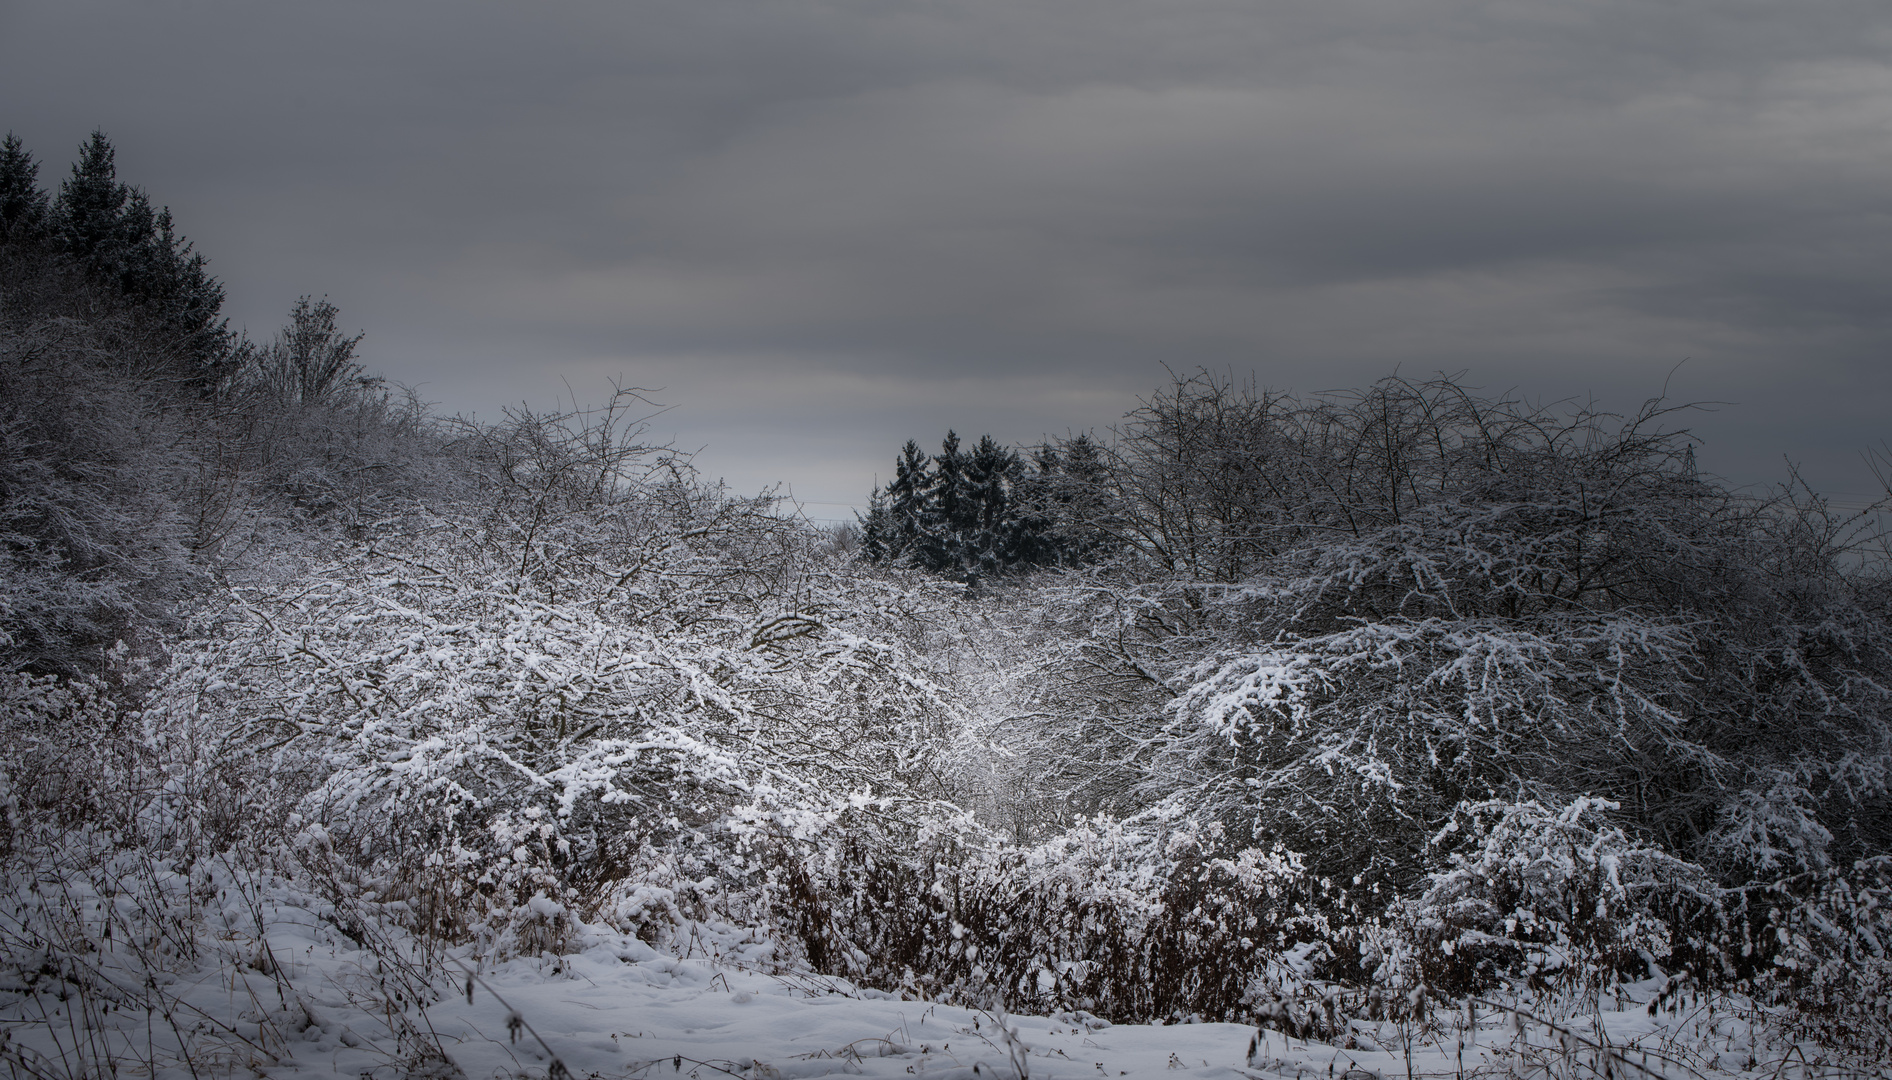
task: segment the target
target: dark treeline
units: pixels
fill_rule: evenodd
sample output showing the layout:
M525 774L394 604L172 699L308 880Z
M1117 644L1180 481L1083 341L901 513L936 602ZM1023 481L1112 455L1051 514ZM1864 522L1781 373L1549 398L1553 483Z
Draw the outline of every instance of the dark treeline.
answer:
M278 337L258 344L233 331L221 311L225 292L204 258L178 233L169 212L117 176L114 147L95 131L55 189L41 186L39 163L12 134L0 146L0 583L0 668L72 674L102 672L119 643L136 653L152 650L177 610L271 528L359 527L376 512L376 498L409 479L425 452L417 410L383 392L354 359L360 336L343 333L332 304L303 297Z
M125 322L146 349L138 376L163 382L174 393L210 394L236 370L240 349L221 312L225 292L209 273L206 260L177 234L168 208L154 208L146 193L117 179L114 148L102 133L94 132L54 195L40 187L36 162L17 137L9 133L0 147L0 287L5 296L4 318L16 330L38 320L61 317L93 321L113 317Z
M1083 566L1107 555L1111 541L1095 526L1089 507L1105 475L1098 447L1087 435L1034 448L1029 461L985 435L970 451L962 449L957 432L948 432L939 454L929 457L911 440L895 461L894 480L871 494L868 513L859 520L862 556L876 564L913 567L971 582L1038 569Z

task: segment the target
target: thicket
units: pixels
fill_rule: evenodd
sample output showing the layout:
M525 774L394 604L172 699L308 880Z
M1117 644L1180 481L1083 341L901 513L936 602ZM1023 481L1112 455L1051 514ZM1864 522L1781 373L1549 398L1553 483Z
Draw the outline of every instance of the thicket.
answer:
M1887 797L1890 582L1876 512L1844 515L1796 484L1762 496L1739 493L1696 470L1693 442L1661 401L1625 417L1482 397L1455 380L1386 380L1359 392L1296 400L1197 374L1145 402L1118 430L1095 521L1123 546L1116 562L1044 583L1034 600L1042 635L1017 674L1013 745L1028 746L1013 785L1038 790L1034 835L1054 837L1086 813L1145 816L1157 809L1221 827L1230 847L1284 844L1329 891L1319 905L1328 976L1361 986L1385 979L1465 994L1523 979L1601 983L1661 968L1830 1012L1840 971L1864 1016L1886 991L1882 901L1892 824Z
M1093 628L1070 645L1071 678L1148 690L1111 730L1133 734L1148 763L1128 790L1144 801L1182 792L1223 819L1307 851L1350 850L1322 870L1351 877L1381 865L1398 874L1458 805L1503 797L1561 802L1586 794L1617 801L1625 825L1731 881L1781 868L1816 870L1888 851L1888 623L1892 594L1875 513L1841 514L1798 486L1765 496L1743 495L1697 473L1687 433L1660 426L1675 413L1656 402L1627 418L1479 398L1455 382L1386 380L1364 392L1296 403L1196 377L1146 406L1122 432L1108 506L1134 558L1088 582Z
M32 162L9 140L0 311L0 634L0 788L1 966L34 976L0 988L6 1019L90 1031L92 1072L134 1053L112 1015L175 1011L163 987L207 960L212 921L291 880L320 919L386 953L388 1019L447 985L447 961L558 953L598 924L680 951L741 938L729 961L824 974L914 996L1119 1019L1246 1018L1344 1043L1358 1018L1424 1025L1431 1003L1504 992L1579 1006L1623 982L1654 977L1774 1008L1773 1024L1866 1054L1887 1052L1892 899L1887 562L1871 515L1841 515L1798 485L1750 496L1699 472L1679 413L1657 402L1627 417L1481 396L1458 380L1385 380L1359 392L1295 400L1198 373L1150 397L1105 440L1077 438L1021 455L987 441L931 459L912 444L868 517L862 560L760 498L700 483L685 458L644 439L645 398L626 388L595 409L508 412L498 424L439 419L367 375L332 305L304 297L279 336L259 346L173 309L53 241L59 203L32 187ZM116 211L185 285L210 279L141 194L126 189ZM175 1053L236 1036L178 1027ZM71 184L111 163L95 139ZM424 1032L399 1034L425 1064Z

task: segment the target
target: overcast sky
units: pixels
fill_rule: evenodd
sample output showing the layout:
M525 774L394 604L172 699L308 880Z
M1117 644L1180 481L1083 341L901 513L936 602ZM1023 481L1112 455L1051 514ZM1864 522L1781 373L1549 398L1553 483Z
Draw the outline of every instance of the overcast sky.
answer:
M650 0L511 3L0 0L0 118L58 179L94 126L116 143L121 176L169 207L227 285L232 319L265 338L304 292L334 300L372 367L457 413L601 398L618 376L674 406L653 425L743 492L783 481L822 518L859 503L908 436L934 446L947 427L1017 442L1113 423L1176 369L1210 368L1300 393L1461 369L1473 384L1632 410L1653 394L1730 403L1694 418L1703 466L1742 483L1780 480L1785 455L1846 501L1873 489L1858 452L1892 435L1892 4L1867 0Z

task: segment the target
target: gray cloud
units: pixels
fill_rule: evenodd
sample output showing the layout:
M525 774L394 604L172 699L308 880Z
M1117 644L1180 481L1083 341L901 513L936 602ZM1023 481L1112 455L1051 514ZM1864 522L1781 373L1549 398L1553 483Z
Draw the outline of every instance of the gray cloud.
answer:
M1783 452L1841 492L1869 486L1855 452L1885 437L1892 330L1892 12L1879 3L1580 0L1032 0L656 0L635 4L147 4L27 2L0 7L2 121L54 167L95 124L113 135L124 173L170 205L231 286L232 313L265 334L298 293L328 293L363 328L373 360L457 411L601 392L611 375L657 387L680 407L657 421L741 489L783 479L819 502L857 501L908 434L932 441L949 425L1015 440L1111 422L1174 367L1212 366L1302 391L1356 384L1392 371L1466 370L1474 383L1633 408L1668 382L1674 395L1739 403L1698 417L1706 462L1742 482L1777 478Z

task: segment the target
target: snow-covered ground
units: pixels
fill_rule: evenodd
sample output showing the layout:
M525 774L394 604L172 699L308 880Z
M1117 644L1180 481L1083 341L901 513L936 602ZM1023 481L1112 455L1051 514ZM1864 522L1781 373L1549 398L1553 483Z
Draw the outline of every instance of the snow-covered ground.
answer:
M1198 1077L1405 1076L1408 1068L1398 1025L1357 1022L1359 1047L1346 1049L1235 1024L1114 1025L1082 1013L1024 1017L907 1000L825 979L764 974L735 965L663 954L635 939L595 931L590 946L574 956L511 961L479 976L470 999L458 995L427 1007L424 1018L455 1066L474 1079L547 1074L554 1056L576 1077L672 1074L767 1076L1091 1077L1146 1076L1184 1071ZM1587 1019L1554 1028L1496 1011L1474 1019L1475 1031L1455 1024L1413 1046L1412 1075L1601 1075L1598 1046L1616 1047L1617 1075L1781 1075L1782 1052L1752 1045L1743 1020L1686 1008L1651 1016L1643 1003L1656 985L1632 987ZM308 1044L292 1048L299 1070L366 1072L370 1056L345 1045L344 995L336 995L332 1022L307 1034ZM326 979L337 991L346 981L347 950L330 949ZM1821 1075L1812 1053L1802 1062L1789 1052L1794 1075Z
M1199 1077L1589 1077L1855 1077L1888 1075L1859 1064L1830 1066L1815 1049L1755 1039L1746 1014L1672 994L1654 1014L1645 1005L1662 987L1657 981L1612 991L1589 1015L1553 1023L1496 1009L1436 1009L1430 1031L1355 1019L1351 1046L1343 1048L1232 1024L1114 1025L1083 1012L1026 1017L905 999L819 976L784 973L771 960L771 947L726 926L689 926L685 946L669 953L600 925L581 926L575 952L481 963L476 945L421 961L416 942L279 886L260 891L229 882L201 883L222 899L202 909L196 960L186 963L178 949L103 935L104 923L84 914L96 898L52 888L66 910L95 929L93 957L52 979L23 972L0 1016L0 1059L15 1075L188 1077L341 1075L352 1077L695 1077L1114 1077L1185 1073ZM164 957L155 992L138 999L133 982L153 974L148 960ZM125 1005L138 1000L159 1003L155 1011Z
M1169 1027L1115 1026L1074 1016L1056 1018L1004 1016L863 992L822 980L781 978L657 954L639 942L601 942L577 956L560 958L553 975L544 962L516 962L496 970L473 995L433 1006L428 1012L450 1055L469 1077L509 1076L548 1070L548 1046L576 1076L658 1075L677 1072L796 1077L855 1075L900 1077L1149 1075L1173 1068L1188 1068L1208 1077L1239 1074L1254 1029L1226 1024ZM507 1037L508 1006L531 1023L534 1035Z
M471 1078L504 1077L545 1072L554 1053L575 1076L657 1075L682 1071L701 1077L732 1073L749 1076L1113 1077L1187 1072L1196 1077L1366 1077L1501 1075L1603 1075L1603 1054L1616 1059L1612 1075L1781 1075L1779 1051L1754 1053L1744 1022L1719 1017L1720 1037L1709 1034L1715 1021L1691 1009L1652 1016L1638 1003L1654 986L1636 987L1616 1006L1558 1030L1498 1012L1475 1020L1475 1031L1453 1025L1415 1045L1409 1067L1397 1024L1358 1022L1357 1047L1346 1049L1235 1024L1114 1025L1078 1012L1047 1017L998 1014L895 998L822 980L780 978L657 953L638 942L601 940L583 953L550 962L514 961L480 979L470 1005L463 996L429 1007L428 1017L453 1061ZM319 1041L304 1066L334 1054L337 1047ZM532 1025L510 1037L508 1017L516 1014ZM1790 1075L1818 1075L1824 1070L1799 1068Z

